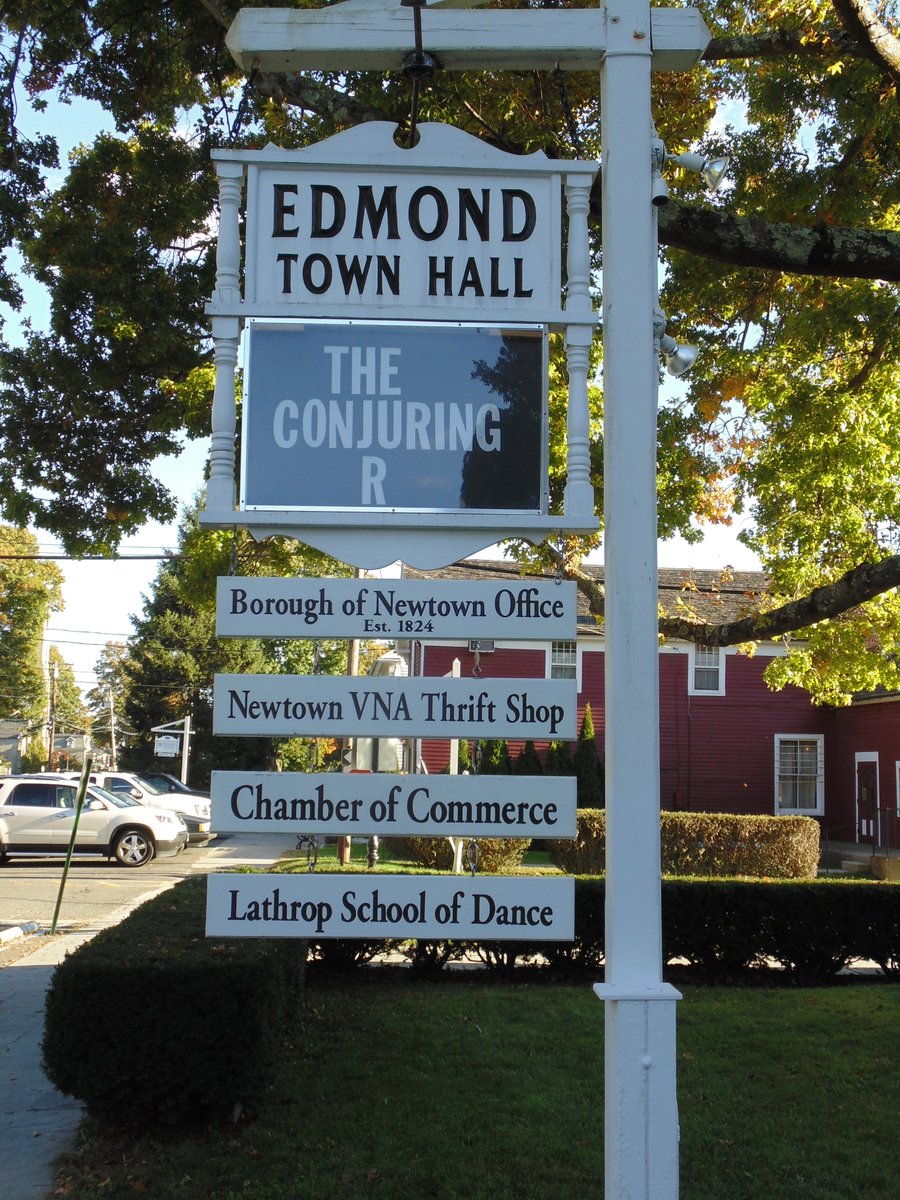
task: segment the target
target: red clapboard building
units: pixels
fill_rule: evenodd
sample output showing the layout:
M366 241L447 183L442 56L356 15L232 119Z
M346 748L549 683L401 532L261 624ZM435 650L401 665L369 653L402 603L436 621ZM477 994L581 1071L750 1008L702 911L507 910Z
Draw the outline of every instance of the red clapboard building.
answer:
M763 677L767 665L784 650L778 642L760 642L751 656L735 647L709 648L671 640L660 646L660 804L663 809L751 814L800 814L819 820L824 840L900 848L900 695L861 695L847 708L815 707L805 691L795 686L772 692ZM589 703L600 757L604 758L604 642L602 629L590 615L585 597L579 592L578 636L575 642L467 642L463 640L403 643L399 648L408 661L411 675L444 676L458 658L462 678L577 679L580 722ZM658 573L661 610L718 623L744 615L765 588L767 578L761 573L663 569ZM436 572L404 567L404 578L466 580L519 578L518 567L503 561L467 560ZM418 746L419 761L432 773L446 768L450 750L448 741L424 741ZM584 567L602 583L603 567ZM509 742L513 758L522 744Z

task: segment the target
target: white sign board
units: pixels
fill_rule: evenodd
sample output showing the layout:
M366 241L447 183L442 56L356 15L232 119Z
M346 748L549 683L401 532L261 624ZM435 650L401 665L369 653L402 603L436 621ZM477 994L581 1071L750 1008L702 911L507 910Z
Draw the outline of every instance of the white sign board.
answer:
M576 836L576 779L571 777L413 775L409 776L345 773L306 774L285 772L213 771L211 786L211 827L217 832L403 836L510 837L567 838Z
M442 580L331 579L220 577L217 584L216 631L219 637L409 638L478 639L574 640L576 636L576 583L526 579L470 582Z
M283 937L320 939L400 937L404 938L568 941L574 938L574 877L543 878L431 876L357 876L312 873L300 875L211 874L208 878L206 935L210 937Z
M427 144L408 151L395 145L389 124L358 126L305 151L265 150L240 156L248 162L245 300L250 311L288 311L293 315L371 315L389 308L429 317L479 318L493 307L516 311L523 322L559 307L561 167L539 153L526 158L503 153L450 126L429 126Z
M180 751L180 738L176 736L160 734L155 737L154 751L157 757L177 757Z
M464 738L471 737L574 740L577 735L577 696L575 680L515 679L469 679L216 674L213 698L213 734L228 736L315 736Z
M419 512L547 512L547 340L544 326L478 326L429 322L416 323L252 321L246 330L247 366L243 398L241 508L247 511L374 509Z

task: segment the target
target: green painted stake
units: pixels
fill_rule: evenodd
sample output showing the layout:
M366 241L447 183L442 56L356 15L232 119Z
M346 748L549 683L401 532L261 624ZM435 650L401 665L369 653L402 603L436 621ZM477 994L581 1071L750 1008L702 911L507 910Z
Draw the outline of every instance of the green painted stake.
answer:
M86 752L83 767L76 794L75 816L56 903L50 929L50 935L55 933L64 890L76 841L78 825L85 798L88 781L93 761L93 756Z

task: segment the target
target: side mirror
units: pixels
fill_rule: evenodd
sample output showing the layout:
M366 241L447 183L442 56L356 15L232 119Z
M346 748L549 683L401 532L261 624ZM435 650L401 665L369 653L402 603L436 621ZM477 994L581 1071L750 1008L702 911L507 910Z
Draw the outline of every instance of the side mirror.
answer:
M128 794L134 799L139 800L143 799L143 793L137 787L133 787L128 790Z
M105 805L99 798L89 798L84 805L84 811L98 811L105 810Z

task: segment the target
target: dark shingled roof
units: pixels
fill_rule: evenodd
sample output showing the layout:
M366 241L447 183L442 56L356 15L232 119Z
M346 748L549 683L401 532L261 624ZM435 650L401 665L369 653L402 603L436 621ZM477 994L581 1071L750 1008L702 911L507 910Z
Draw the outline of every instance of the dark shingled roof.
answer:
M712 624L721 624L744 616L758 605L760 596L767 590L768 578L763 572L736 572L728 568L721 570L700 570L689 568L663 568L658 571L659 603L665 615L682 616ZM517 564L506 560L468 559L438 570L422 570L403 565L403 578L414 579L490 580L522 578L524 574ZM600 631L589 612L586 597L578 591L578 619L583 632ZM582 570L602 584L604 577L603 565L582 564ZM544 578L553 578L552 573L545 573Z

